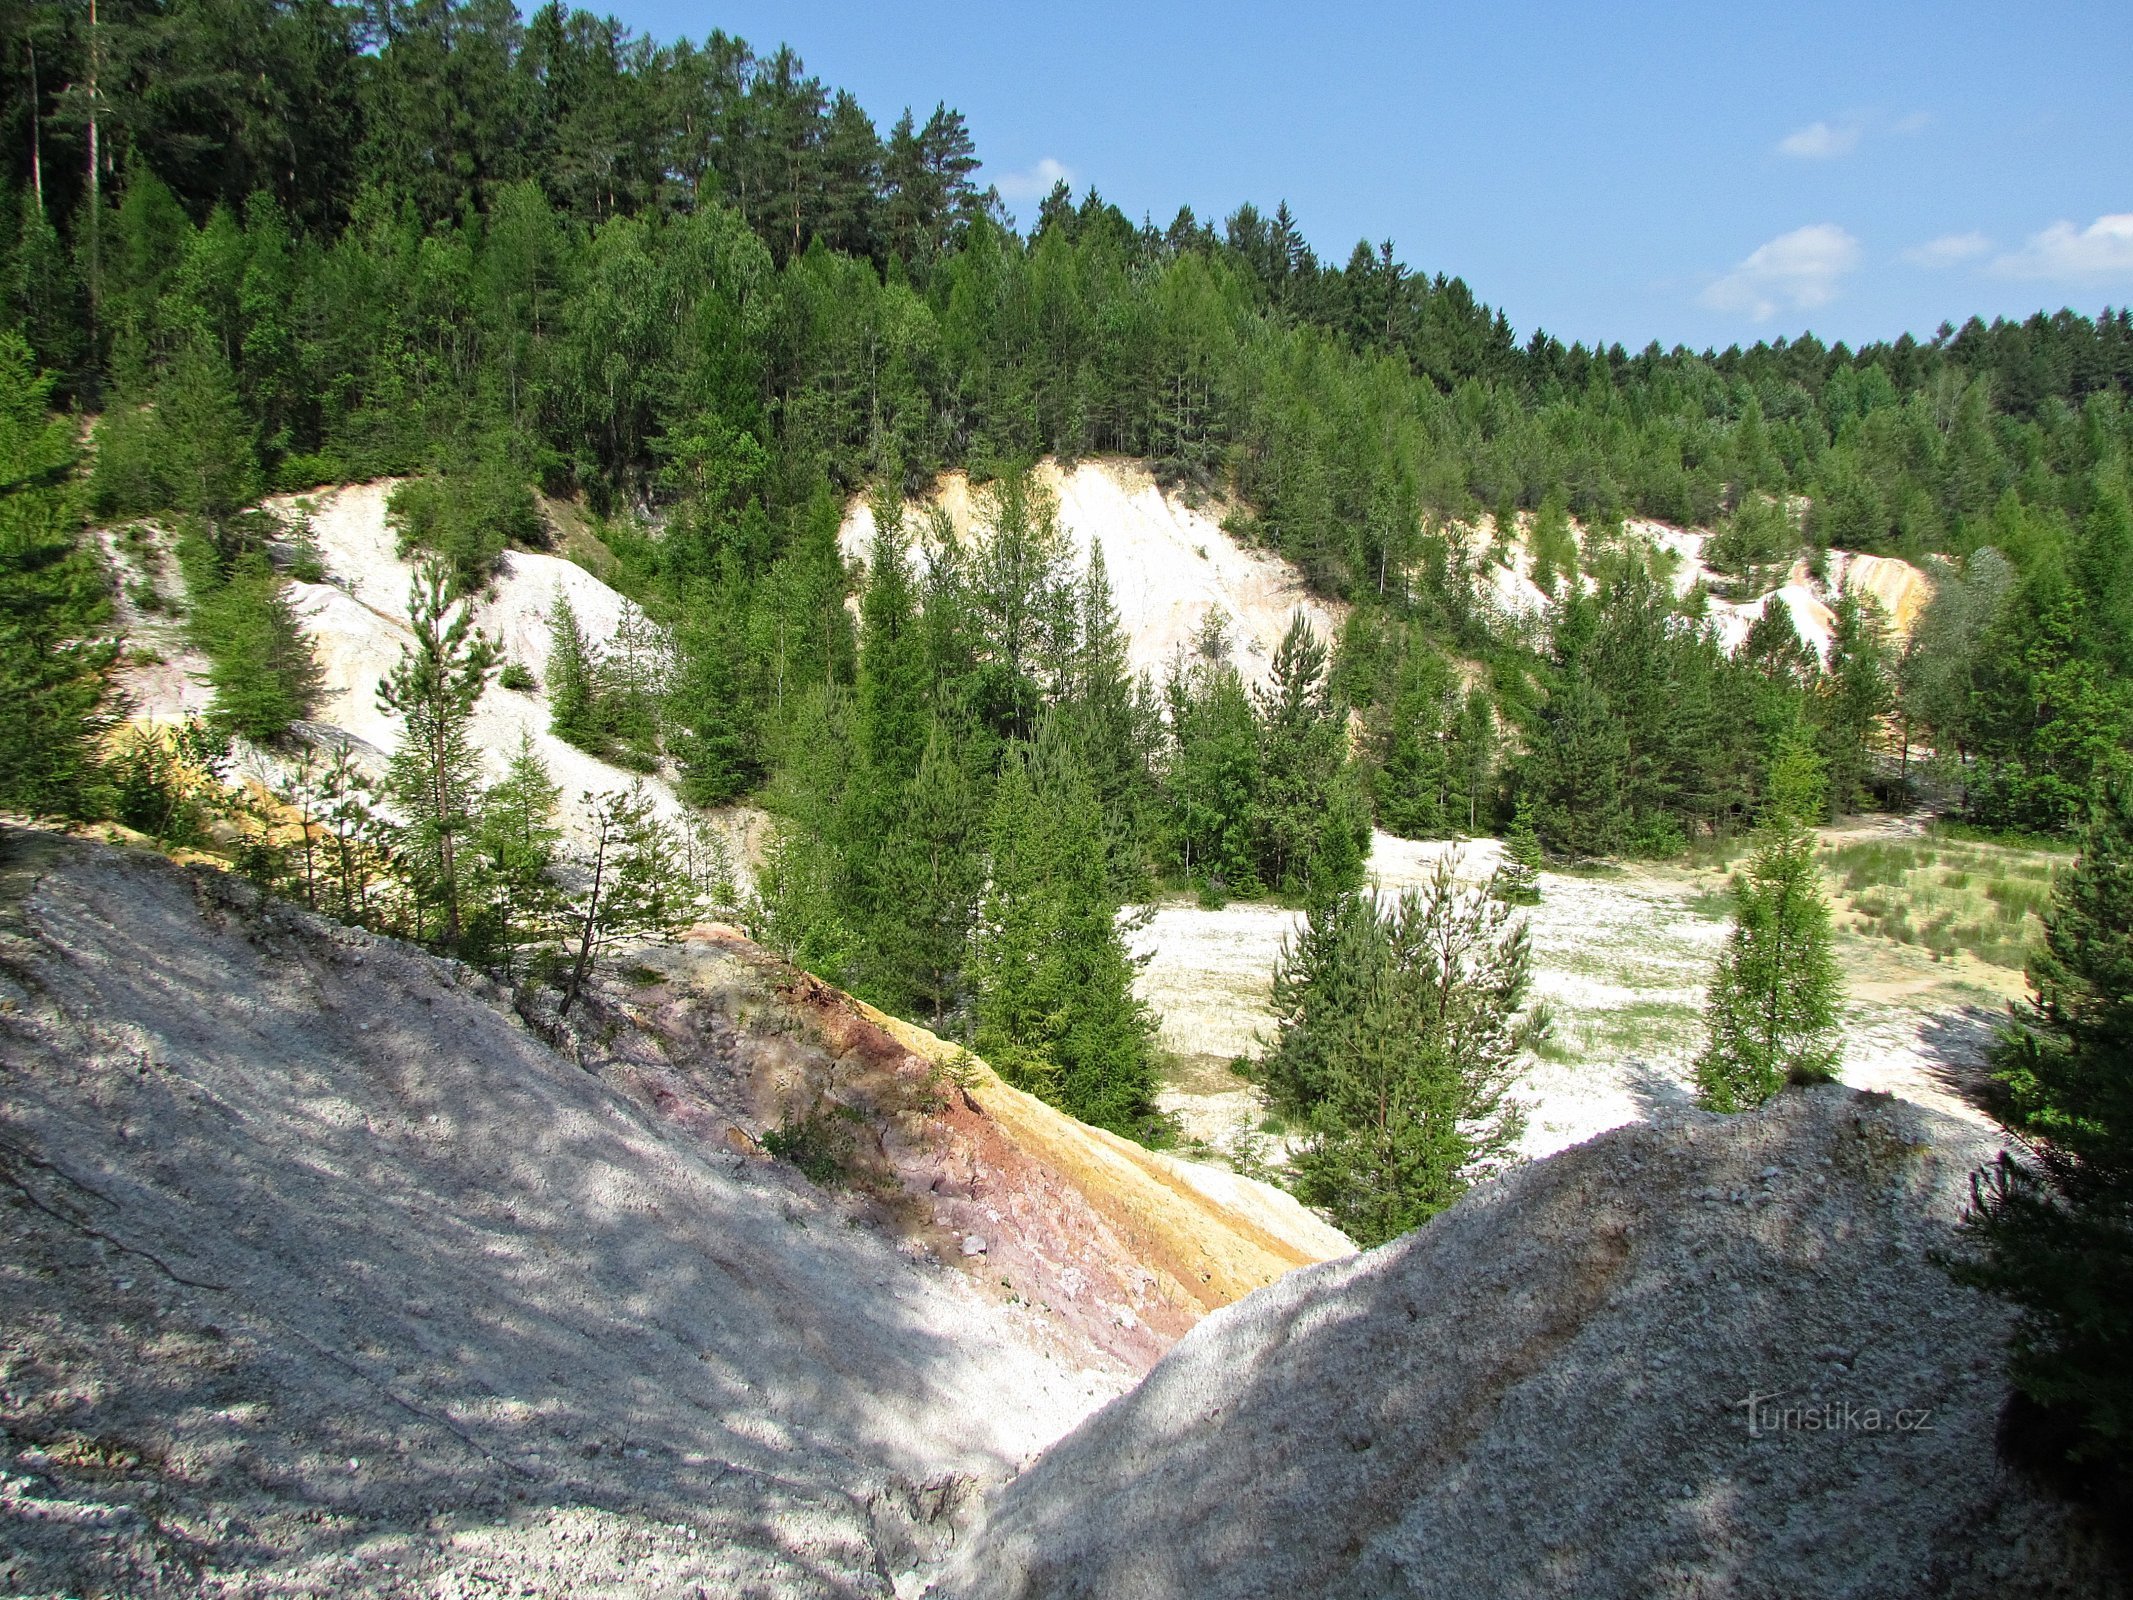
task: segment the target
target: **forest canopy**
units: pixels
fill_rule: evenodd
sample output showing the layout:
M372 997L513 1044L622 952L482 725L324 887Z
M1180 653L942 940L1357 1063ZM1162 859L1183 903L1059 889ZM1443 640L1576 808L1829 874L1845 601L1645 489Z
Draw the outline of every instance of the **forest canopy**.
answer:
M0 26L5 311L55 404L97 414L90 510L107 519L173 514L212 527L204 595L251 555L235 518L263 492L394 474L402 537L445 556L471 586L508 543L541 537L530 490L581 497L606 523L622 586L678 645L662 729L600 736L641 763L670 755L699 804L760 790L779 764L798 682L849 692L868 676L844 609L859 587L834 538L850 495L919 490L948 467L1007 482L1039 456L1135 455L1181 493L1222 492L1234 532L1293 559L1314 587L1362 607L1285 709L1255 707L1206 652L1147 708L1172 741L1166 833L1135 848L1149 865L1258 888L1338 879L1358 808L1407 833L1490 829L1527 799L1539 837L1558 856L1656 850L1753 820L1775 742L1807 728L1841 810L1912 776L1914 742L1979 821L2063 831L2126 741L2133 642L2133 519L2126 484L2133 313L2061 311L1850 348L1804 337L1724 350L1590 348L1514 327L1456 276L1408 265L1388 240L1322 261L1285 205L1156 223L1060 185L1024 220L1006 214L958 112L903 110L887 129L793 54L722 35L660 44L588 13L479 0L112 2L18 7ZM1734 660L1619 536L1629 515L1715 529L1710 554L1744 584L1829 547L1940 560L1939 597L1901 659L1883 618L1839 606L1840 638L1819 658L1771 616ZM1476 557L1453 527L1522 527L1553 612L1540 630L1505 631L1478 605ZM974 714L992 737L1028 744L1041 721L1012 670ZM1339 773L1297 728L1358 714L1357 771ZM1298 806L1336 819L1299 868ZM218 636L265 639L281 624L262 612Z

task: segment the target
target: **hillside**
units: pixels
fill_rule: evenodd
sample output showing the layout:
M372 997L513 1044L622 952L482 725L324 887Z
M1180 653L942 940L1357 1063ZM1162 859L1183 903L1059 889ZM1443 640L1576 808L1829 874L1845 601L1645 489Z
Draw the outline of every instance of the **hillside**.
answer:
M1204 1311L1346 1245L1278 1193L1126 1149L1015 1095L914 1030L895 1028L731 937L709 933L603 985L568 1029L459 965L262 900L238 879L135 852L12 828L0 833L0 1160L9 1218L0 1271L0 1587L11 1593L682 1593L881 1594L949 1539L971 1498L1138 1374ZM847 1132L818 1188L761 1144L818 1111Z
M1937 1260L1989 1144L1968 1127L1880 1097L1831 1087L1787 1094L1746 1118L1681 1115L1609 1134L1475 1191L1455 1209L1387 1248L1300 1274L1201 1325L1137 1388L1062 1440L1000 1496L935 1591L946 1600L1457 1596L2032 1596L2117 1593L2095 1537L1994 1457L2006 1311L1950 1280Z
M1060 528L1069 536L1076 568L1085 568L1094 549L1101 547L1134 672L1148 672L1157 682L1180 653L1188 651L1210 611L1225 616L1236 662L1247 682L1263 684L1291 615L1302 610L1323 638L1335 634L1349 607L1311 594L1298 571L1281 557L1242 544L1221 526L1225 507L1217 500L1193 502L1160 486L1144 462L1122 459L1082 460L1069 467L1049 457L1035 471L1034 480L1056 498ZM914 550L922 565L929 550L928 512L944 511L961 539L968 539L980 522L978 498L966 473L946 473L910 519ZM871 505L862 496L851 503L840 529L839 545L848 561L865 561L877 528Z
M1823 577L1815 577L1804 554L1791 562L1782 584L1760 593L1728 598L1737 585L1706 563L1705 550L1713 535L1707 529L1680 527L1644 518L1629 518L1622 528L1629 545L1658 554L1670 564L1669 582L1676 598L1686 599L1700 586L1707 590L1706 613L1728 655L1737 650L1767 603L1774 599L1785 608L1802 640L1827 661L1834 619L1831 604L1847 589L1871 595L1882 611L1893 641L1900 646L1907 639L1934 591L1929 576L1909 562L1894 557L1829 550ZM1521 516L1515 530L1499 541L1492 521L1462 527L1466 550L1483 561L1484 590L1499 618L1517 623L1544 619L1552 599L1533 581L1532 518ZM1582 549L1587 531L1573 519L1571 527ZM1595 588L1589 575L1581 579L1588 593Z
M399 556L386 510L394 479L271 499L266 507L285 519L308 523L323 572L322 582L288 581L290 599L322 670L323 695L303 733L314 746L347 741L362 766L377 775L397 744L399 721L378 706L378 684L397 662L410 635L405 617L414 565ZM549 614L558 595L570 603L589 642L607 649L633 607L581 564L554 554L516 549L503 553L493 580L473 600L474 623L501 647L503 660L526 667L537 682L532 690L512 691L493 683L476 706L471 733L490 780L499 778L526 734L562 789L562 818L573 827L582 820L584 793L626 788L641 778L660 813L673 818L680 808L664 776L630 773L551 735L546 690L550 648ZM101 541L119 579L119 621L132 645L154 651L157 661L128 664L116 677L135 717L160 721L206 710L205 662L185 641L183 630L160 614L146 612L126 591L152 574L166 591L176 582L165 534L151 526L133 541L107 530ZM252 751L247 775L269 777L281 769L271 752Z
M1163 489L1145 462L1116 458L1083 459L1070 466L1046 457L1033 476L1054 498L1078 567L1101 546L1134 670L1160 680L1213 612L1226 620L1238 669L1249 684L1264 685L1283 632L1298 610L1330 641L1352 607L1311 593L1297 567L1277 554L1241 542L1223 527L1226 504ZM1881 607L1897 644L1906 639L1932 593L1931 581L1915 565L1893 557L1830 551L1824 579L1811 575L1805 556L1793 563L1784 583L1766 592L1724 599L1733 586L1703 561L1710 532L1633 517L1623 529L1631 544L1670 558L1672 592L1684 598L1700 585L1716 592L1706 604L1725 651L1736 650L1769 599L1787 608L1802 639L1823 657L1828 656L1835 597L1848 587L1871 595ZM1551 597L1534 583L1529 515L1500 543L1490 522L1462 526L1468 550L1481 561L1482 589L1500 622L1535 622L1545 617ZM930 549L930 514L944 511L961 539L983 534L979 492L964 472L950 472L910 509L910 547L923 567ZM877 526L870 501L862 495L851 500L838 534L847 562L864 563Z

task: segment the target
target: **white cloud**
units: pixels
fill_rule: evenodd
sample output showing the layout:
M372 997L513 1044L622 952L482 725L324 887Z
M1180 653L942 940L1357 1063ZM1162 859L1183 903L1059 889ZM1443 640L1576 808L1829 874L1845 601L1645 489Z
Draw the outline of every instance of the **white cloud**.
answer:
M1731 272L1708 285L1699 298L1710 309L1746 314L1752 321L1765 321L1782 309L1810 310L1826 304L1837 295L1842 279L1856 268L1861 253L1858 241L1844 229L1829 222L1805 226L1774 238L1754 251Z
M1994 247L1992 239L1982 233L1974 231L1941 236L1904 251L1903 259L1911 264L1931 269L1949 268L1989 254Z
M994 182L1003 199L1014 201L1040 200L1047 196L1056 184L1063 181L1072 186L1074 177L1070 169L1053 157L1044 157L1027 171L1003 174Z
M2133 212L2102 215L2085 229L2078 229L2073 222L2062 220L2031 236L2022 249L2001 255L1990 264L1993 274L2006 277L2071 281L2114 279L2133 280Z
M1832 124L1826 121L1817 121L1788 135L1778 143L1777 149L1783 154L1801 159L1816 160L1834 159L1848 154L1858 145L1862 131L1857 123Z

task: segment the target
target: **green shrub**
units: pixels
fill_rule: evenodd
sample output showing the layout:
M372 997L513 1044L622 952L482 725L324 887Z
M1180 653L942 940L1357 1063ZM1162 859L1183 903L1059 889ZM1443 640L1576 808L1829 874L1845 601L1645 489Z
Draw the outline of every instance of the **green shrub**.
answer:
M851 1125L860 1119L857 1111L838 1105L826 1111L816 1110L794 1122L790 1120L765 1134L763 1148L775 1158L789 1162L818 1187L827 1187L840 1182L857 1143Z

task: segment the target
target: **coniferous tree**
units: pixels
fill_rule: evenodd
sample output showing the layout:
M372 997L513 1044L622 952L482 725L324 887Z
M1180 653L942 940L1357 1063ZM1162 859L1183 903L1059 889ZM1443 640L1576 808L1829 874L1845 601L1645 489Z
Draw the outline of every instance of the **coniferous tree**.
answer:
M879 937L894 992L925 1012L938 1028L965 1000L971 936L984 869L980 835L986 816L981 797L964 766L964 755L944 724L930 724L916 773L905 789L891 848L886 853L883 900L889 913Z
M1493 787L1499 739L1495 710L1487 689L1478 684L1469 689L1461 705L1453 737L1456 758L1454 799L1464 798L1465 807L1464 826L1468 834L1480 831L1483 814L1494 810Z
M839 685L814 688L799 699L784 730L777 775L766 798L776 820L757 882L763 940L788 959L831 982L843 984L865 978L868 950L862 935L849 864L849 829L856 815L849 802L860 768L859 740L849 694Z
M562 792L532 743L532 736L524 731L504 778L489 790L474 841L486 896L472 940L508 978L516 972L520 952L554 936L563 899L553 877L563 832L555 819Z
M1260 776L1260 737L1251 697L1224 652L1202 652L1194 663L1175 667L1166 687L1172 747L1166 777L1172 801L1177 867L1212 902L1255 891L1260 883L1253 833Z
M1906 758L1913 739L1931 744L1933 768L1943 781L1960 783L1967 774L1968 756L1976 741L1974 702L1982 641L1998 617L2015 578L2011 567L2003 556L1990 548L1978 551L1958 567L1944 562L1928 563L1935 585L1933 596L1916 620L1897 668L1899 703L1904 722Z
M1007 732L1024 740L1032 735L1038 709L1057 687L1056 676L1070 655L1073 632L1073 587L1069 573L1070 546L1058 523L1056 498L1026 470L1008 473L989 488L981 508L982 529L969 570L969 594L996 682L990 691L1004 709Z
M1156 802L1152 769L1158 715L1148 681L1135 682L1130 671L1127 640L1113 600L1101 543L1095 543L1076 598L1074 651L1060 708L1077 742L1104 811L1108 854L1114 886L1123 899L1140 898L1146 891Z
M28 346L17 334L0 332L0 808L81 817L101 810L99 742L108 721L101 671L111 651L92 637L107 608L100 574L81 544L82 498L71 480L75 457L72 423L48 411L53 380L36 372Z
M208 679L215 693L208 719L221 729L259 742L280 737L292 723L308 717L323 688L323 672L291 606L283 582L260 551L241 555L227 579L195 601L189 633L209 658Z
M424 921L433 914L437 920L430 933L447 951L459 948L465 931L465 873L461 855L479 823L482 795L479 761L469 730L470 718L496 664L497 650L473 625L467 605L449 599L451 576L441 561L429 561L418 568L410 593L408 617L413 639L377 691L380 708L401 719L401 735L391 761L387 789L401 816L402 856L411 868Z
M671 938L693 915L696 892L684 869L684 848L671 827L659 817L641 781L628 790L584 795L590 834L580 849L577 869L578 885L565 906L566 931L572 954L559 1011L566 1014L578 998L599 954L629 940Z
M1573 669L1567 682L1550 694L1526 769L1526 781L1534 797L1534 822L1542 838L1567 856L1585 858L1610 854L1622 848L1627 829L1626 784L1630 749L1627 735L1600 690L1582 670Z
M722 600L706 598L690 609L678 634L674 677L666 711L669 747L679 768L678 790L685 801L698 806L723 806L751 790L763 773L754 705L735 663L740 627Z
M608 648L602 653L595 674L595 702L608 758L618 765L649 772L657 766L660 751L662 711L673 683L673 652L665 632L638 607L626 601Z
M1821 745L1831 810L1840 814L1855 809L1863 797L1871 771L1872 745L1883 719L1895 708L1896 698L1892 656L1885 635L1885 616L1873 596L1848 589L1836 600L1828 666L1819 697Z
M1452 702L1452 674L1438 653L1425 647L1411 651L1402 663L1391 709L1391 722L1376 786L1377 815L1384 828L1403 837L1418 839L1442 837L1454 827L1453 798L1458 763L1452 749L1452 731L1447 725L1447 708ZM1464 822L1464 806L1460 807L1459 821Z
M1539 874L1544 862L1543 850L1534 824L1531 804L1522 794L1517 801L1510 829L1505 835L1503 857L1493 880L1493 889L1508 905L1537 905L1541 899Z
M546 675L551 731L557 738L593 753L603 753L607 742L596 686L597 660L569 600L558 590L549 614L550 652Z
M1707 1043L1695 1066L1699 1097L1710 1110L1737 1111L1760 1105L1788 1081L1809 1082L1834 1077L1841 1052L1837 1028L1842 985L1831 946L1829 916L1814 858L1814 837L1806 823L1824 804L1820 766L1804 738L1795 734L1774 759L1761 838L1747 873L1734 880L1735 924L1714 970L1706 1005Z
M1522 1113L1507 1097L1519 1051L1517 1018L1529 982L1530 954L1523 922L1513 922L1501 898L1460 885L1447 860L1424 889L1408 891L1388 910L1359 890L1317 904L1296 941L1285 945L1273 987L1278 1034L1263 1078L1275 1107L1304 1121L1310 1137L1295 1159L1297 1193L1365 1246L1383 1242L1425 1221L1510 1155L1522 1128Z
M2023 1147L1980 1173L1966 1227L1982 1252L1962 1275L2013 1300L2022 1314L2013 1341L2011 1374L2025 1396L2071 1420L2075 1457L2098 1464L2123 1493L2133 1469L2133 779L2121 771L2102 783L2075 864L2056 887L2043 944L2028 967L2032 998L1995 1050L1994 1067L2004 1095L1996 1113Z
M1153 1021L1131 987L1138 964L1126 948L1104 868L1102 811L1078 756L1056 723L1047 722L1036 748L1012 745L1003 763L985 828L987 878L972 943L977 1048L1003 1075L1086 1122L1141 1139L1157 1132Z
M1532 581L1545 593L1553 595L1566 583L1573 589L1577 587L1579 575L1577 547L1568 512L1567 499L1560 489L1550 492L1535 515L1529 538Z
M152 480L156 493L152 503L112 507L123 510L177 509L218 523L233 515L257 494L259 480L251 437L228 361L212 342L198 335L184 344L157 392L152 436L156 462Z
M876 526L861 603L861 651L858 670L858 704L865 756L873 772L893 788L909 778L917 769L927 735L926 670L917 611L917 596L902 535L901 501L886 494L877 496L874 508Z
M1361 849L1354 837L1359 806L1347 768L1346 725L1324 688L1327 651L1301 612L1294 614L1274 657L1271 683L1260 697L1261 751L1255 809L1256 850L1262 879L1290 893L1335 894L1352 887L1360 872Z

